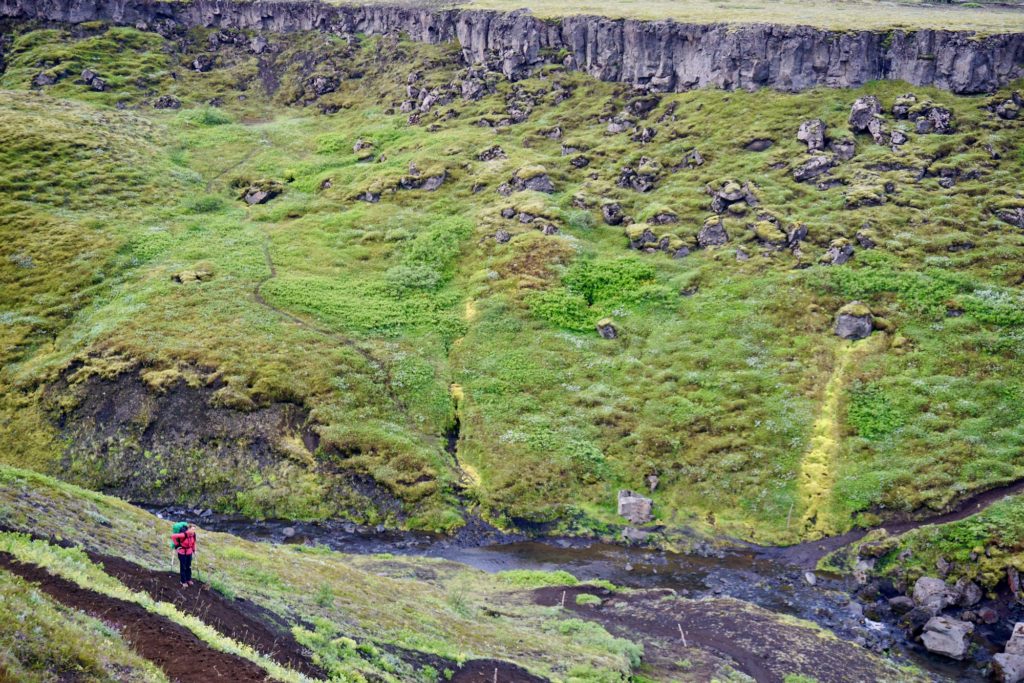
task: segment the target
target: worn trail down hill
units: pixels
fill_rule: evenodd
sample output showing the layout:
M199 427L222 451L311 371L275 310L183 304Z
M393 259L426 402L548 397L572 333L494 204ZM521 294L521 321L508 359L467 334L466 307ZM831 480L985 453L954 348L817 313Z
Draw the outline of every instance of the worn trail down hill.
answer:
M18 563L9 554L0 552L0 569L6 570L38 585L41 590L68 607L80 610L116 627L139 655L151 661L165 672L171 680L181 683L205 683L212 681L256 682L267 680L267 673L255 664L240 657L213 649L188 630L165 617L149 612L139 605L82 588L71 582L53 575L38 566Z
M656 90L681 92L695 88L754 89L765 86L795 92L818 86L854 88L878 79L904 80L915 85L930 85L960 93L990 92L1024 74L1024 33L979 36L970 31L919 30L865 31L831 31L807 26L700 24L577 16L545 21L526 12L443 9L390 5L330 5L312 0L238 0L230 3L222 0L0 0L0 17L74 23L101 20L127 25L227 28L276 32L321 30L328 33L406 34L413 40L429 43L458 41L467 63L493 63L510 79L522 78L537 66L555 61L600 79L649 86Z

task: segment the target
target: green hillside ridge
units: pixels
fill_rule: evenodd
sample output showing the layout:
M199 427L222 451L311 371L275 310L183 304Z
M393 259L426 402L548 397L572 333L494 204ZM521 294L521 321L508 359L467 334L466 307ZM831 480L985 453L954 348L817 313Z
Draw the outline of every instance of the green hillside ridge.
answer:
M553 681L598 682L664 680L646 661L643 645L612 636L593 619L562 607L538 605L534 590L548 586L580 590L606 590L607 585L583 585L569 573L519 570L489 574L446 560L378 555L352 556L313 546L260 544L200 529L199 578L240 609L266 608L265 614L285 624L331 681L448 681L457 665L481 657L516 663ZM311 679L218 631L207 616L185 613L186 597L174 604L160 601L119 581L113 561L145 571L167 571L169 550L165 544L172 524L114 498L90 492L35 473L0 465L0 563L12 557L17 566L39 567L80 587L134 603L183 625L216 650L236 653L262 667L273 680L299 682ZM83 680L167 680L127 649L118 631L66 609L0 566L0 595L8 596L0 610L0 644L13 633L21 634L13 647L0 650L0 673L19 681L52 680L75 674ZM690 601L655 590L652 599L658 609L686 608L723 619L755 619L761 636L787 644L792 676L807 675L824 651L855 662L857 675L888 681L921 681L919 673L839 640L814 625L731 600ZM672 681L748 680L712 648L687 646ZM611 595L625 600L645 594L616 588ZM110 567L96 559L96 552L111 559ZM45 635L61 638L57 649Z
M888 515L942 509L961 497L1023 477L1021 229L998 219L995 211L1020 206L1023 158L1020 120L1003 120L984 107L1011 97L964 97L894 82L798 94L703 91L661 96L647 115L628 115L625 133L608 133L609 122L639 97L629 89L550 66L521 83L487 77L492 95L438 105L413 124L399 108L408 87L442 89L465 78L454 48L363 37L353 44L323 34L273 38L270 54L254 55L239 44L210 49L210 32L193 31L183 44L131 29L89 25L69 32L19 29L6 53L0 130L2 230L0 460L140 501L175 501L252 515L310 519L336 516L409 528L452 531L471 513L504 527L549 523L548 530L607 533L623 522L613 508L618 488L645 490L653 474L656 522L770 543L792 542L874 523ZM794 180L793 170L811 158L795 135L801 122L820 116L833 140L856 138L856 156L831 168L829 190ZM850 104L866 94L880 97L886 126L910 137L896 152L848 129ZM923 134L888 112L909 91L953 113L953 134ZM728 244L697 249L697 236L712 213L710 191L747 184L758 205L734 204L721 214ZM628 228L604 224L601 206L611 201L689 257L630 250ZM855 299L868 305L878 328L870 341L848 342L832 334L835 312ZM777 237L802 223L809 230L797 253L779 247ZM252 187L282 189L266 204L250 206L239 199ZM626 167L654 182L647 193L619 185ZM496 191L545 177L555 191ZM86 67L108 81L101 93L77 81ZM844 265L825 265L844 244L856 252ZM603 340L594 325L607 317L619 336ZM207 74L188 68L200 54L214 59ZM457 463L444 446L458 423ZM44 70L59 79L51 87L31 85ZM178 98L181 109L153 108L166 95ZM775 141L765 152L745 149L757 138ZM816 449L816 433L836 442ZM416 189L443 176L437 190ZM696 148L702 164L683 161Z

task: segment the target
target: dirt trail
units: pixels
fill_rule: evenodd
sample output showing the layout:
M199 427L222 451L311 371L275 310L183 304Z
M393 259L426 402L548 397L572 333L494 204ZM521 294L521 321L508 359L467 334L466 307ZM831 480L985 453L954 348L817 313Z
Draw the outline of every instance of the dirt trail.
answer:
M103 565L107 573L116 578L134 591L144 592L155 600L171 603L181 611L196 617L226 636L252 647L257 651L282 664L313 678L325 678L324 672L313 664L305 650L276 618L271 612L243 599L229 600L198 581L191 589L182 589L175 574L150 570L120 558L89 552L90 559Z
M213 649L190 631L167 618L147 611L139 605L98 593L51 574L41 567L16 562L11 555L0 551L0 567L38 585L41 590L66 606L83 611L117 628L125 639L138 654L162 669L173 682L180 683L207 683L211 681L242 682L261 682L269 679L268 674L257 665L240 657Z
M883 529L892 534L900 534L923 526L944 524L961 520L983 511L993 504L1008 496L1024 492L1024 478L998 487L977 493L957 502L950 510L925 517L915 519L908 516L896 517L879 526L868 529L857 529L844 534L784 547L754 546L763 556L810 569L814 568L819 560L829 553L856 542L875 529Z

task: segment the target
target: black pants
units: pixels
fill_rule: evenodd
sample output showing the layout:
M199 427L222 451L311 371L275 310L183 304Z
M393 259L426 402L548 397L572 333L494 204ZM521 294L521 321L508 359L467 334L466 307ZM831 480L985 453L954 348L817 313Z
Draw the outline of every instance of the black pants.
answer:
M192 580L192 573L191 569L192 559L192 555L188 554L179 554L178 556L180 568L180 578L182 585Z

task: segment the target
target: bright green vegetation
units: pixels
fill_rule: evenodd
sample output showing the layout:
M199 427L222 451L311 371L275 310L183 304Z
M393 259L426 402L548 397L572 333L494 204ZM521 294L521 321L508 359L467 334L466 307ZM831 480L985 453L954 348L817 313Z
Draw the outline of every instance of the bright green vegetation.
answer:
M292 36L269 67L245 51L222 48L207 75L184 68L209 43L201 31L182 46L134 30L93 27L79 40L47 30L16 35L0 85L0 172L2 225L0 459L143 500L176 500L253 514L311 518L337 515L416 528L452 530L468 510L501 525L553 522L561 529L603 531L613 522L616 489L644 490L652 474L657 519L763 541L784 542L876 521L885 512L939 509L964 495L1024 476L1022 231L994 218L992 209L1020 203L1024 133L981 108L988 101L919 88L917 96L953 110L957 133L917 136L905 122L911 141L897 153L858 135L856 157L831 171L844 186L823 190L793 181L791 169L808 158L795 133L801 120L821 116L832 138L846 138L848 109L856 96L876 94L888 108L909 86L882 82L854 91L821 90L798 94L703 91L664 96L644 122L658 131L647 146L608 132L601 118L619 113L634 93L554 66L473 103L457 98L412 124L392 106L404 99L408 73L419 72L426 88L459 80L454 48L365 39L355 46L322 35ZM277 404L301 405L320 441L313 446L290 427L268 445L273 458L217 458L234 444L195 440L187 447L142 446L133 435L82 440L92 420L74 418L107 380L136 375L158 392L191 391L253 420ZM690 246L711 210L705 186L750 182L761 206L724 216L730 243L679 259L629 250L625 229L601 221L601 202L613 199L640 221L670 210L679 223L652 227ZM834 313L853 299L869 305L883 327L869 342L846 342L832 335ZM762 245L773 237L762 214L810 229L799 256ZM499 184L537 174L545 169L557 191L497 194ZM624 165L656 174L656 189L644 194L615 184ZM40 66L60 61L72 75L39 93L28 90ZM141 409L125 419L126 428L170 420L186 432L200 427L183 414L152 415ZM479 124L506 118L506 98L534 99L527 122L496 127ZM248 186L273 181L284 191L267 204L249 207L237 198ZM818 263L836 238L856 246L855 258L840 267ZM111 80L111 90L98 94L73 81L86 65ZM447 174L438 190L399 189L413 165L421 178ZM316 100L310 78L346 73L337 90ZM508 207L558 227L555 236L500 214ZM158 111L147 105L164 93L182 99L181 111ZM848 208L847 198L865 193L885 197L881 205ZM580 147L590 166L574 169L560 145ZM619 332L616 340L601 339L594 325L608 317ZM457 418L458 464L443 448ZM743 149L755 137L776 141L766 152ZM501 145L508 159L477 160L492 145ZM692 170L681 162L696 147L706 162ZM868 231L878 248L860 249L854 237ZM266 93L268 67L280 76L280 88ZM938 185L942 172L960 177L950 190ZM500 229L513 235L505 245L491 238ZM823 472L803 485L800 471ZM555 86L572 94L556 103ZM356 198L379 192L377 204Z
M449 561L388 556L350 556L305 546L271 546L243 541L226 534L205 534L199 572L222 593L254 601L293 622L300 619L310 627L294 627L294 633L338 680L417 680L421 674L388 653L389 644L429 653L458 661L481 657L507 658L543 675L566 681L618 681L638 662L643 648L612 636L595 624L565 618L558 608L532 606L529 594L497 577ZM72 542L88 550L112 554L152 569L167 570L169 523L113 498L95 494L34 474L0 466L0 507L7 525ZM0 533L0 548L93 590L133 601L180 622L217 647L253 658L280 680L299 680L298 675L259 657L191 617L178 614L174 607L131 592L78 549L67 550L14 533ZM85 628L93 622L85 620L68 625ZM11 619L5 602L0 619Z
M126 680L160 683L168 680L156 667L136 655L117 633L99 621L56 603L40 591L13 574L0 570L0 675L5 680L29 683L59 680L62 673L73 672L77 680L100 682Z
M850 29L931 28L975 30L988 33L1019 31L1024 24L1024 14L1017 6L1018 2L995 3L984 0L977 2L928 3L917 0L901 0L894 2L874 0L831 0L824 2L807 3L796 0L778 0L755 2L721 2L714 0L628 0L617 2L606 0L587 0L568 3L549 0L534 0L527 5L533 13L542 17L556 17L581 14L652 20L674 19L681 22L704 23L771 23L805 25L842 30ZM510 11L521 9L523 4L508 0L468 0L464 2L445 3L453 7ZM366 4L352 0L330 0L338 4Z
M921 527L898 537L890 537L876 531L865 539L864 543L878 542L886 550L878 560L876 569L880 574L897 576L911 586L921 576L935 576L936 562L941 558L952 565L948 579L952 581L962 577L972 580L988 590L996 590L998 583L1006 581L1008 567L1019 567L1024 556L1024 504L1014 495L996 503L986 510L963 520L942 525Z

